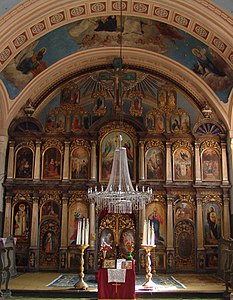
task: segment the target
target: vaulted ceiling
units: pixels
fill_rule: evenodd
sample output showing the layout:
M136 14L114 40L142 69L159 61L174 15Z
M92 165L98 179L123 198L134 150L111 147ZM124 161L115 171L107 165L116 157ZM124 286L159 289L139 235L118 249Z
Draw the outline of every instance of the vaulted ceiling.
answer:
M233 127L232 108L233 95L232 91L233 73L233 19L230 5L231 1L218 1L192 0L157 0L138 1L130 0L114 1L102 1L26 0L24 1L9 1L9 7L0 6L2 12L7 11L0 19L1 28L0 35L1 44L0 49L0 93L1 101L0 130L2 135L7 135L7 129L13 118L21 115L21 109L30 99L34 107L39 110L48 99L55 95L70 79L81 78L86 74L93 79L95 72L112 68L114 59L122 54L123 62L123 67L151 76L156 76L173 83L188 94L197 107L202 108L207 102L220 118L231 133ZM122 35L122 48L119 41L119 31ZM35 67L35 63L40 65Z

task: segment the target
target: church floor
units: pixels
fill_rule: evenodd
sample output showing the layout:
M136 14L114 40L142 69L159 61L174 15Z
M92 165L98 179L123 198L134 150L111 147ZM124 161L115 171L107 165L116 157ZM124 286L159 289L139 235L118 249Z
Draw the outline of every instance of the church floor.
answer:
M47 285L57 278L61 273L39 272L33 273L25 273L11 279L9 283L9 288L11 292L11 300L28 300L35 297L43 299L48 298L59 298L92 299L98 299L98 294L97 289L92 289L85 291L76 290L75 288L49 287ZM208 299L230 299L230 293L226 293L224 281L215 274L171 274L186 287L183 289L176 290L148 291L136 290L136 298L139 299ZM3 292L5 287L3 284L2 288ZM155 276L160 276L159 274Z

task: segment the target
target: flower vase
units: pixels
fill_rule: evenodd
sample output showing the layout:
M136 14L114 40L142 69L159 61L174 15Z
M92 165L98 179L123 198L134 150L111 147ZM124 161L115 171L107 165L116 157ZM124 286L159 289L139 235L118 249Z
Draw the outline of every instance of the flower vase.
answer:
M128 252L128 258L126 259L131 260L133 260L133 257L132 252L134 251L130 250Z

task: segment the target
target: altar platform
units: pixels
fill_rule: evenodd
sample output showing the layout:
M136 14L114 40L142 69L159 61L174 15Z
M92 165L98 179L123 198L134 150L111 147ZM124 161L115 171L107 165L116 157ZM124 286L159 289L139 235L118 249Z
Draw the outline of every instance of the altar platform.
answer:
M136 299L178 299L230 299L230 292L226 293L225 285L223 280L215 274L171 274L175 279L185 287L183 288L170 288L165 286L151 290L143 289L141 285L136 285ZM28 297L65 298L75 298L98 299L98 291L97 284L90 284L88 290L77 290L72 286L68 287L62 286L48 286L53 282L54 282L62 275L72 275L70 274L64 274L52 272L36 272L34 273L28 273L18 274L17 278L12 278L9 283L9 287L13 298L20 296ZM159 278L164 275L169 276L169 274L159 274L154 276ZM87 274L84 279L87 278L92 275ZM4 291L4 284L1 289ZM139 274L135 277L138 278ZM94 278L94 274L91 276Z

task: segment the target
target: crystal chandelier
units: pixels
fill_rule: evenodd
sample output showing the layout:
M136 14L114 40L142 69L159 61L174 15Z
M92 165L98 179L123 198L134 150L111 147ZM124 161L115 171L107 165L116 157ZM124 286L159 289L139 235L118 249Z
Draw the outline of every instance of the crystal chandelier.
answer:
M120 134L120 147L115 149L111 173L109 182L105 191L102 185L101 189L102 190L98 192L97 185L93 191L91 187L88 190L88 196L89 200L94 201L99 209L107 209L108 213L114 213L129 214L136 210L144 209L143 208L145 204L149 203L152 195L152 189L147 188L147 189L143 186L141 191L138 190L138 185L134 190L131 180L129 172L126 148L121 147L122 137Z

